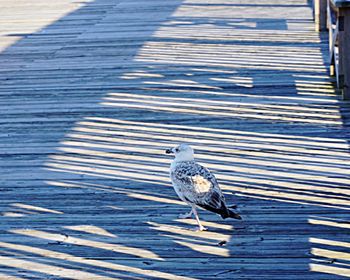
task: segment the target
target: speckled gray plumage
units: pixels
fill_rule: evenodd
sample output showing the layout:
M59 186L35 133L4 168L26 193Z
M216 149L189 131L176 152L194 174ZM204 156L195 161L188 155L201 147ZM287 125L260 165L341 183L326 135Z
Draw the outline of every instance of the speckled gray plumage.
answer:
M224 197L215 177L208 169L202 166L194 161L182 161L174 164L170 171L170 176L175 190L179 197L184 201L190 204L195 204L201 206L207 205L208 206L217 209L221 209L225 201Z

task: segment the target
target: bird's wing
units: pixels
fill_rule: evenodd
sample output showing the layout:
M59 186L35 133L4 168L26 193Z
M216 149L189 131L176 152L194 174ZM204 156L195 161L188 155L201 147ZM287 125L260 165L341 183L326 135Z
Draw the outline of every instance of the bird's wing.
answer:
M194 162L186 162L179 165L173 172L172 176L174 183L178 185L182 194L186 200L192 203L199 205L205 205L216 209L220 209L224 200L224 197L218 185L217 181L215 177L209 170L202 166Z

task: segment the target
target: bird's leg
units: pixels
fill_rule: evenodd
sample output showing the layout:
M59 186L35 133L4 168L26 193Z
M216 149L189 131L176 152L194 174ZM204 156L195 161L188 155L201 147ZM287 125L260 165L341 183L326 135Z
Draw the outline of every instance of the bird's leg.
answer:
M197 232L198 231L204 231L208 229L203 226L202 225L199 219L199 217L196 209L195 206L192 206L192 211L198 224Z
M180 214L179 217L181 219L186 219L191 218L193 213L193 209L191 209L191 211L187 213L183 214Z

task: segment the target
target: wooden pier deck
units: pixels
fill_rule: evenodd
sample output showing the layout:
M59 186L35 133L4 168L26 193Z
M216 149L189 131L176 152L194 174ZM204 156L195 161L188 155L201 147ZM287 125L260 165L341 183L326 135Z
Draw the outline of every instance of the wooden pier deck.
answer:
M328 76L328 44L326 34L315 32L311 7L306 0L89 0L23 1L1 0L0 5L0 197L0 279L194 279L325 280L350 279L350 202L349 103L343 102L335 92L333 79ZM226 220L202 210L199 214L210 231L198 233L193 231L194 221L176 218L187 208L176 197L168 178L169 157L163 151L179 142L193 143L198 160L215 172L229 203L236 203L244 221Z

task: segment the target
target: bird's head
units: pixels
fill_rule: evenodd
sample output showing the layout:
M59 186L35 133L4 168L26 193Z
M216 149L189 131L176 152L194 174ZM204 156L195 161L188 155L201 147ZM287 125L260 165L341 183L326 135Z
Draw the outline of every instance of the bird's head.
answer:
M174 154L175 156L175 160L178 161L190 161L194 160L194 151L190 145L186 144L183 143L173 148L167 149L166 152L168 154Z

